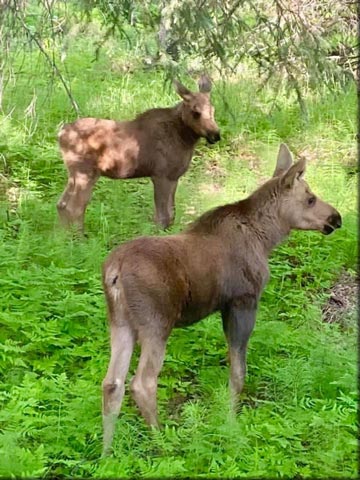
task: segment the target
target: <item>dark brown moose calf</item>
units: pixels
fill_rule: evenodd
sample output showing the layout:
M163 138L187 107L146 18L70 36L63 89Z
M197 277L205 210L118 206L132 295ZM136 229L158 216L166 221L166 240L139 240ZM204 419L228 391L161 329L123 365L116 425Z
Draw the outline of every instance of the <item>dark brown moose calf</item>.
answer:
M83 230L86 206L90 200L93 187L101 175L113 179L127 179L150 176L154 186L155 214L155 221L165 229L173 222L175 193L178 180L188 169L195 146L200 137L205 137L210 144L220 140L220 131L214 119L214 108L210 101L211 82L205 75L199 79L199 93L193 93L178 82L174 82L177 92L184 101L171 108L155 108L142 113L133 120L120 122L105 119L83 118L64 126L59 133L59 143L64 162L68 171L68 180L67 185L57 205L60 220L66 225L76 223Z
M147 423L157 426L157 407L156 402L157 380L164 359L166 342L173 328L190 325L217 311L221 312L225 335L229 346L230 368L230 385L234 400L242 390L246 369L246 353L247 343L254 326L257 306L263 289L269 277L268 257L272 249L288 235L292 229L315 230L328 234L341 226L341 216L335 208L316 197L304 180L305 160L301 160L292 166L292 157L286 145L281 144L273 177L246 199L216 208L204 214L180 234L158 237L142 237L125 243L110 254L103 267L103 284L107 302L111 333L111 357L107 373L103 383L103 407L104 453L110 450L116 419L119 413L124 392L124 384L135 343L140 342L141 354L136 373L131 382L131 393Z

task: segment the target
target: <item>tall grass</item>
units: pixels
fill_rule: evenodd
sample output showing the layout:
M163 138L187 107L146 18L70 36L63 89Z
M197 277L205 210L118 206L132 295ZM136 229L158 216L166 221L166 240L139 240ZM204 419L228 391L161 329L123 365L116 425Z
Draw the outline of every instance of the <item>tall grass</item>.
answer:
M53 83L50 97L45 74L32 77L33 90L28 88L29 77L34 74L34 58L30 55L22 67L23 75L5 92L5 112L13 108L11 115L0 117L0 160L4 168L1 179L0 280L1 293L0 368L3 380L0 392L0 476L136 477L236 477L356 477L356 325L325 324L320 313L328 290L343 270L354 273L356 256L356 178L354 174L355 88L309 97L309 123L304 125L295 101L280 91L275 100L270 88L255 94L255 82L251 76L224 85L216 83L213 94L217 118L224 140L213 148L200 143L189 171L181 180L178 191L176 221L170 232L175 232L208 208L244 197L272 173L279 142L285 140L293 151L308 157L307 178L313 190L342 211L344 227L328 238L312 232L296 232L274 252L270 260L272 277L264 293L255 330L249 344L247 381L240 412L235 417L228 409L226 346L218 314L188 329L175 331L169 340L164 367L159 380L159 411L165 429L153 432L145 427L127 393L118 423L112 458L101 459L101 382L107 367L109 349L105 306L101 288L100 267L107 253L117 244L141 234L163 234L152 223L152 189L147 179L124 182L99 181L86 215L87 239L80 241L57 227L55 204L65 184L66 175L56 147L56 133L61 123L74 118L60 85ZM178 101L175 92L164 88L162 72L137 70L120 75L104 52L98 63L91 63L90 50L81 39L68 54L67 67L72 78L73 90L84 114L124 119L155 105L170 105ZM35 111L23 116L35 93ZM130 368L132 374L136 365L137 351ZM190 87L196 84L184 77Z

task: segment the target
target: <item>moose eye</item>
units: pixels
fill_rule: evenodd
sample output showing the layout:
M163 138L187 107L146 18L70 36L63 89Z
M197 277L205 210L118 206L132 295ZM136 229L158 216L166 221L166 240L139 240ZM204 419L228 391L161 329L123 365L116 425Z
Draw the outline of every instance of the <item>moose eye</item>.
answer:
M193 118L195 119L199 119L201 115L200 112L196 111L192 111Z
M316 197L314 196L312 196L308 198L307 202L309 206L310 206L314 205L316 201Z

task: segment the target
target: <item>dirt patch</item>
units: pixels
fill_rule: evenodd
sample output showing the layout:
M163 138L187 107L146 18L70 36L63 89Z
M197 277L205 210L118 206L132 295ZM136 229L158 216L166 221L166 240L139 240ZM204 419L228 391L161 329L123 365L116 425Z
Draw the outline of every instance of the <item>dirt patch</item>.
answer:
M297 158L297 160L299 160L303 158L309 163L316 163L321 156L314 150L308 147L303 149L298 153Z
M190 216L194 216L194 218L197 214L197 209L192 205L188 205L185 210L185 214Z
M345 271L340 277L337 283L330 289L328 301L327 301L322 310L323 320L328 323L338 323L345 327L347 327L356 322L358 291L358 284L359 278L351 275Z
M345 171L348 176L351 176L359 173L359 168L357 160L356 147L354 146L347 148L341 148L339 145L335 158L331 151L320 147L315 150L308 147L298 152L297 159L305 158L306 161L315 165L324 172L332 175L334 171L341 172Z
M223 188L219 183L205 183L201 184L199 189L201 193L208 194L215 194L220 192L224 189Z
M264 174L262 170L263 160L256 154L245 145L241 143L237 148L236 159L239 161L247 168L256 175L256 182L259 187L268 180L269 180L269 176Z
M219 159L215 158L211 158L206 161L205 168L205 174L217 179L226 177L226 173L225 169L221 164Z
M241 161L245 163L248 168L258 174L260 174L261 170L261 159L256 155L252 152L248 150L245 150L245 148L242 148L238 153L238 157Z
M230 143L229 152L233 158L235 160L240 162L250 169L256 172L256 173L260 173L261 170L262 160L241 138L234 138Z

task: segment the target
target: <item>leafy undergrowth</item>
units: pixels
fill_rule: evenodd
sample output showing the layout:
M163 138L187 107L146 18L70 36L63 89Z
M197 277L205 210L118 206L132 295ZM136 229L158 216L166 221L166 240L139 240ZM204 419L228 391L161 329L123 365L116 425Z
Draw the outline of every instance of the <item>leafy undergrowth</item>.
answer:
M294 152L308 155L307 178L313 190L342 211L344 227L329 237L309 232L296 232L273 253L270 262L272 276L261 301L256 328L249 345L247 381L239 412L235 417L229 410L227 383L226 347L218 314L186 330L176 330L169 340L165 362L159 381L159 410L164 427L160 432L146 429L127 393L117 427L113 456L101 460L101 382L107 368L109 346L105 307L101 286L100 267L107 253L118 243L141 234L163 234L152 224L152 189L147 179L125 182L99 181L86 216L88 238L79 240L57 228L55 204L65 183L65 175L54 138L60 122L72 118L60 86L36 118L36 128L31 129L22 115L28 96L25 83L4 100L17 103L12 117L0 119L0 152L6 169L0 178L1 214L0 286L1 290L0 370L3 379L0 394L0 476L52 477L199 477L356 477L356 320L343 324L322 322L322 310L328 291L342 271L354 276L356 253L356 177L350 169L355 125L355 88L309 100L309 124L302 125L297 106L284 96L279 106L272 108L266 89L255 100L251 81L245 79L225 86L225 95L231 100L232 116L225 108L217 87L212 94L224 140L211 148L200 143L189 171L182 179L178 188L176 223L169 231L176 232L207 208L244 197L272 173L279 141L286 141ZM74 75L74 93L82 102L84 114L125 118L154 105L169 105L177 101L173 92L164 93L161 73L135 73L116 79L103 63L93 65L94 75L86 91L82 86L88 74L86 54L75 53L69 61ZM135 352L129 377L134 371L139 352ZM45 94L39 79L37 95Z

